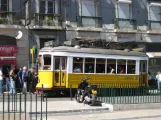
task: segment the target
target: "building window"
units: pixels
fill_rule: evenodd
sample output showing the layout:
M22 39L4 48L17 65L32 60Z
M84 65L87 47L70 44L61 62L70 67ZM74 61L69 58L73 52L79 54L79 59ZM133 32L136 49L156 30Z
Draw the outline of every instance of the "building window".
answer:
M59 0L41 0L39 4L39 11L40 13L51 14L49 13L58 14L59 12L59 8L58 10L59 6L58 7L59 3Z
M121 1L123 0L118 0L117 7L116 19L117 17L115 25L116 23L117 27L122 28L126 26L126 28L134 28L134 26L136 23L136 21L134 20L132 20L132 9L131 0L127 0Z
M8 11L8 0L0 0L0 3L1 11Z
M150 3L149 8L149 13L150 27L149 25L150 29L160 29L161 25L161 3Z
M101 21L101 17L99 17L99 1L97 0L81 0L81 2L80 6L81 6L79 14L80 18L79 18L81 22L81 26L86 27L84 26L89 27L99 27L101 23L100 23Z

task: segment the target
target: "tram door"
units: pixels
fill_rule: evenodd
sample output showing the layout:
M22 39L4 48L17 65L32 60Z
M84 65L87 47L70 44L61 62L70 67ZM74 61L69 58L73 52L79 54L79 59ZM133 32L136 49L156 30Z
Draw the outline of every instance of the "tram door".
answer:
M67 61L67 57L65 57L55 56L55 60L54 64L55 62L54 76L54 86L59 87L65 87L66 85L66 69Z
M143 60L141 60L140 63L140 79L139 83L144 86L148 84L148 80L146 79L148 79L147 72L147 61Z

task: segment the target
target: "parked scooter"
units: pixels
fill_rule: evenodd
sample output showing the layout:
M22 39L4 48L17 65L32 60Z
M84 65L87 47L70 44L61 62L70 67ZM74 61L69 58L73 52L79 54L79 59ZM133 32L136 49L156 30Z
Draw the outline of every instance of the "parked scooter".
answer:
M97 85L88 85L87 79L88 81L90 79L89 76L87 78L83 78L77 89L77 93L75 94L75 98L78 103L82 103L85 102L83 103L88 104L92 106L95 105L96 101L97 103Z

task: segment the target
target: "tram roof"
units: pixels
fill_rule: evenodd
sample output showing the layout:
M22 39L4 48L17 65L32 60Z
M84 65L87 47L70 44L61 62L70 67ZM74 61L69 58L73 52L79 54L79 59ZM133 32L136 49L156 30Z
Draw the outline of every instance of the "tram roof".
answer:
M99 54L112 55L116 55L131 56L136 56L149 57L145 54L147 53L138 52L136 51L132 51L118 50L104 49L96 48L86 48L82 47L78 48L66 46L60 46L56 47L45 47L40 50L40 52L62 52L77 53L82 53L95 54Z

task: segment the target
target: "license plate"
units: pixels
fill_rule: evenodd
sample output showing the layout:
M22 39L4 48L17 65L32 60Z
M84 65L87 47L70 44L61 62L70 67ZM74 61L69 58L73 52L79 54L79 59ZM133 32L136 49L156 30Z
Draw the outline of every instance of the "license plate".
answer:
M96 90L92 90L92 94L97 94L97 91Z

